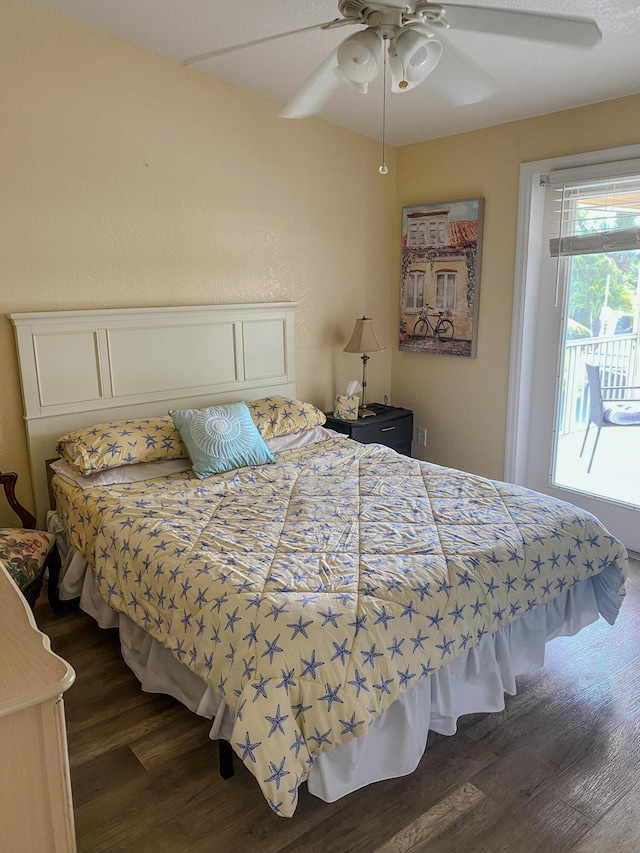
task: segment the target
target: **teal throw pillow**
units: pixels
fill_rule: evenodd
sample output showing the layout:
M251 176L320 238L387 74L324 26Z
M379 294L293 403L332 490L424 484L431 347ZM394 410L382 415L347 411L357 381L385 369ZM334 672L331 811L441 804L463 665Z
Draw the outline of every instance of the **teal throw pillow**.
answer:
M268 449L252 419L247 405L243 402L209 407L203 409L173 410L169 412L187 450L191 459L193 471L201 479L216 473L220 473L242 467L275 462L275 458Z

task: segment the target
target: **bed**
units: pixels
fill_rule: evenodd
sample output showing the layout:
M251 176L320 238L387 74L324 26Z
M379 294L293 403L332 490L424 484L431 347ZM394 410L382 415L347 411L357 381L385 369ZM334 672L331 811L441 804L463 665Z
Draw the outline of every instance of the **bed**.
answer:
M104 626L119 626L123 655L146 689L170 693L195 712L213 718L211 737L225 739L256 778L269 805L279 816L293 816L300 784L330 802L366 784L412 772L423 755L429 730L454 735L459 715L503 709L505 693L515 693L515 676L543 664L545 641L580 630L601 616L613 624L624 596L626 550L593 516L575 507L525 489L414 460L377 445L360 445L323 427L322 412L296 397L293 377L294 305L283 304L193 309L153 309L127 314L112 312L14 316L23 381L27 380L24 396L36 494L41 460L62 453L53 481L57 511L48 517L65 551L61 596L81 596L81 605ZM147 367L145 376L126 378L133 400L124 400L114 375L95 385L112 395L60 403L76 384L53 370L39 372L32 363L44 339L61 364L73 365L71 327L110 343L108 369L122 362L117 343L166 350L176 318L181 318L175 339L196 337L190 324L231 325L232 375L211 380L201 372L196 395ZM223 408L231 401L249 414L266 456L252 465L236 465L201 479L180 423L166 412L191 412L189 425L212 403ZM78 412L43 413L43 400L63 409L77 404ZM211 332L200 329L202 346L196 353L200 368Z

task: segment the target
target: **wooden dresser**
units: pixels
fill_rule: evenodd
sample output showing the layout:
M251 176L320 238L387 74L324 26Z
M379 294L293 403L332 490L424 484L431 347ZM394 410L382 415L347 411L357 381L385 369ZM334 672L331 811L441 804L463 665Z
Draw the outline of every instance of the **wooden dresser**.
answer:
M51 651L49 638L37 629L31 610L4 567L0 564L0 849L9 853L72 853L76 849L63 701L62 695L74 681L75 673L67 663Z

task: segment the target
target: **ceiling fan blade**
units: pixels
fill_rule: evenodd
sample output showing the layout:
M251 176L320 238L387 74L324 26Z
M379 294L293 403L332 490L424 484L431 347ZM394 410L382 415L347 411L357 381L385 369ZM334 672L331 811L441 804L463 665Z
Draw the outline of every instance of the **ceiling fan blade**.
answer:
M311 75L303 84L296 94L283 108L279 113L279 117L296 119L315 115L320 111L336 89L340 86L340 81L334 70L338 68L337 47Z
M444 7L447 21L451 28L539 40L584 47L593 47L601 40L602 34L595 20L583 17L537 13L469 5L449 5L445 3Z
M331 29L337 27L361 22L348 18L339 18L330 21L264 37L247 42L234 45L193 56L182 61L184 66L189 66L239 50L255 46L292 35L318 29Z
M456 106L462 106L481 102L489 99L498 88L494 80L479 66L468 58L448 41L444 44L444 40L439 33L438 40L443 42L442 56L425 83L434 85L438 93L447 101Z

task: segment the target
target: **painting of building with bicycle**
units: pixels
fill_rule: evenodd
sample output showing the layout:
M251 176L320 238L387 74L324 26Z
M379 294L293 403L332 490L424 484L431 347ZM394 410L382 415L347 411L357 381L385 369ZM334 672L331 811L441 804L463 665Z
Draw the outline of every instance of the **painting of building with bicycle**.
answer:
M469 200L403 208L400 324L399 347L402 351L445 354L473 358L476 354L483 199Z

